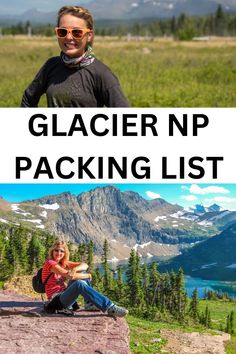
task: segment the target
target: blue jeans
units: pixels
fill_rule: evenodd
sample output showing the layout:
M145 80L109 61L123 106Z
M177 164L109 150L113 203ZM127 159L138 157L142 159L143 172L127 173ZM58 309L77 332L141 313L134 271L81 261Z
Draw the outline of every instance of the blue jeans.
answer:
M59 298L62 304L65 308L67 308L73 305L79 295L82 295L86 301L90 302L104 312L112 305L113 305L112 301L100 293L92 287L90 282L87 280L77 280L72 282L60 296Z

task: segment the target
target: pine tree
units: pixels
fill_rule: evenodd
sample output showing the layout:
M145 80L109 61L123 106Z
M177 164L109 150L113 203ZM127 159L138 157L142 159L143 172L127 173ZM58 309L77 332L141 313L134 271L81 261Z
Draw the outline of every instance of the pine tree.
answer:
M225 331L226 333L230 333L230 317L231 316L227 315L226 326Z
M27 272L28 264L27 252L28 244L28 238L27 234L28 234L27 230L21 226L19 227L21 228L16 229L14 233L15 246L17 254L17 262L20 268L18 273L20 274L24 273L23 274Z
M190 305L189 311L191 318L192 316L195 321L196 321L198 317L198 309L199 305L198 292L197 288L193 291L191 300Z
M175 36L176 30L177 25L175 16L174 15L171 19L170 30L173 36L174 34Z
M94 259L94 253L93 255L94 248L94 244L92 240L91 240L88 245L87 248L87 262L89 266L90 270L90 272L92 272L94 267L93 261Z
M140 262L140 257L137 251L136 254L136 274L135 279L137 292L136 303L139 307L143 305L144 303L144 297L142 283L142 270Z
M122 274L122 270L121 266L118 266L117 269L117 278L115 286L114 295L116 300L120 303L125 303L125 290L124 292L125 286L123 280Z
M11 257L11 248L9 242L9 236L6 231L2 231L0 235L1 241L1 248L0 253L1 251L0 260L0 279L6 280L13 272L13 265L11 262L10 255Z
M230 321L229 319L230 323L230 334L234 334L234 313L235 312L231 311L230 316Z
M211 316L208 306L208 304L205 309L205 314L202 314L201 320L200 322L208 328L211 328Z
M131 250L131 251L126 274L127 276L128 298L128 299L130 306L137 307L141 306L143 303L142 281L141 275L141 271L139 255L135 253L134 249Z
M176 309L177 313L177 317L179 321L182 321L183 319L184 314L185 310L185 300L184 302L185 292L184 277L183 270L180 268L177 274L176 279L176 285L177 303L177 307Z
M232 310L229 315L227 317L225 332L231 334L235 333L234 332L234 313Z
M152 306L157 306L158 308L160 301L160 274L157 269L157 265L154 261L151 265L150 271L149 282L149 287L148 294L149 292L148 299L148 304Z
M222 5L218 5L215 15L215 19L214 17L215 23L215 30L216 34L220 36L224 35L226 24L226 20L225 15L223 10Z
M56 236L52 234L48 233L46 233L44 243L42 239L42 241L43 245L46 250L50 250L48 249L54 244L56 240Z
M109 247L107 239L105 239L103 246L102 263L104 273L103 282L104 289L107 294L110 292L112 283L111 272L109 268L108 261L108 257Z
M43 247L36 234L34 233L32 236L30 241L29 242L27 254L28 254L28 264L29 270L32 274L33 270L34 270L41 267L45 260L45 248Z
M167 303L167 307L169 310L173 315L176 314L177 302L176 284L176 278L177 274L172 271L170 275L169 276L169 289L170 289L168 293L169 294Z
M84 243L80 243L78 246L77 252L78 252L77 256L79 259L79 261L84 262L86 262L86 245Z
M145 262L144 264L141 271L142 273L142 282L143 294L146 305L147 307L149 304L149 300L148 302L149 296L149 280L150 282L149 275L147 265Z
M158 286L159 290L159 300L160 298L158 305L161 311L170 310L171 297L170 296L170 276L168 272L167 272L160 277L160 282Z
M100 272L98 268L96 268L94 272L93 270L93 282L94 288L95 286L97 290L103 293L104 292L103 281L103 276L101 272Z

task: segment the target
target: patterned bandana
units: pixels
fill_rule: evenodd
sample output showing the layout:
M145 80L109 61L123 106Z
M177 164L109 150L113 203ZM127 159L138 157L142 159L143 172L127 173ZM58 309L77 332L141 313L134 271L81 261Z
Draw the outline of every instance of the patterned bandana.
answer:
M75 58L71 58L66 55L65 55L62 51L60 55L61 59L66 66L70 68L81 68L85 67L89 65L94 61L95 57L92 47L88 45L87 50L81 57Z

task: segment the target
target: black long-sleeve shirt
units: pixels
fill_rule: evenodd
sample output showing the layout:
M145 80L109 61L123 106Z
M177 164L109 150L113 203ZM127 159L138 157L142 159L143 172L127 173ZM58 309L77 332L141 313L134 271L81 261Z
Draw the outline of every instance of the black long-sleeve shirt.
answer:
M129 104L121 89L118 79L107 66L97 59L96 59L89 65L80 69L74 68L69 68L64 65L60 57L52 57L41 68L32 82L25 91L22 99L21 106L24 107L37 107L39 101L41 96L46 92L48 107L101 107L105 106L110 107L128 107Z

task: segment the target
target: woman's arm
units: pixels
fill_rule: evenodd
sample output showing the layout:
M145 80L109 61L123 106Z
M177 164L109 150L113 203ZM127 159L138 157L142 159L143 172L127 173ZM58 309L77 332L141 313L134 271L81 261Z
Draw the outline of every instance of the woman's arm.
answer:
M34 79L26 89L24 92L21 103L21 107L37 107L40 99L42 95L46 92L48 76L50 72L56 64L57 60L56 58L49 58L45 63L40 69L36 75Z
M89 273L74 272L74 271L73 269L71 274L71 272L69 272L72 277L72 280L81 280L79 279L83 280L88 279L91 281L92 279L92 275Z
M70 269L74 269L78 272L84 271L88 271L86 270L90 267L84 262L76 262L68 261L67 263L67 267Z
M56 265L51 267L51 271L55 273L56 274L63 276L66 279L71 280L88 279L92 280L92 277L90 273L81 273L76 270L76 268L70 269L65 269L59 265Z

